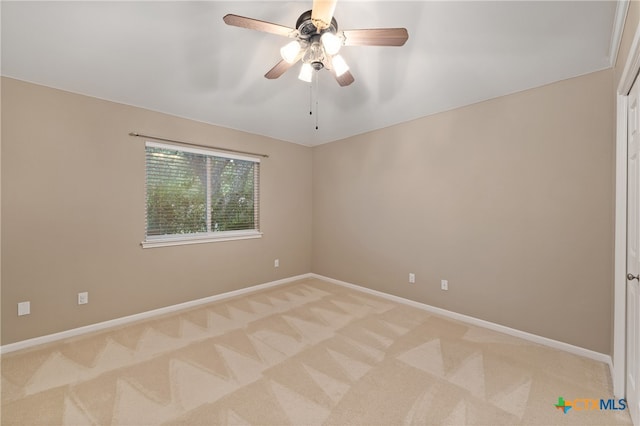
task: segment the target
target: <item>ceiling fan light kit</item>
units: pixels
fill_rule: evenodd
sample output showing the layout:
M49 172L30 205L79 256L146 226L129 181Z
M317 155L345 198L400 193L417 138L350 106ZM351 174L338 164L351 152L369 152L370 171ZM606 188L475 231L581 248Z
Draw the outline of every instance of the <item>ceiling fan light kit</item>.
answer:
M302 60L303 64L310 64L314 69L319 70L323 68L327 59L324 49L318 41L314 41L306 50L303 56Z
M338 33L338 25L336 20L333 16L337 0L314 0L312 9L301 14L296 23L296 27L292 28L251 18L230 14L223 18L225 23L229 25L281 35L294 39L280 49L282 60L266 73L265 77L269 79L275 79L279 77L299 61L303 62L298 78L307 82L313 81L313 70L318 71L325 68L331 71L340 86L347 86L355 81L344 58L338 54L342 46L403 46L409 37L406 28L390 28L347 30Z

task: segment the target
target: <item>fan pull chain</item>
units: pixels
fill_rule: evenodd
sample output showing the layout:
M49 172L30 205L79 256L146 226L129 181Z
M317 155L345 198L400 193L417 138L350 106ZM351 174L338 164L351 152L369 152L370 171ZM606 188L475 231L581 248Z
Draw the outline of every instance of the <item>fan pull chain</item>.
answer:
M309 114L314 116L313 108L315 103L315 129L318 130L319 128L319 111L318 92L319 94L318 87L318 82L319 76L317 70L316 73L309 86L310 90L309 97Z
M315 86L315 106L316 110L315 119L315 129L318 130L319 128L318 124L319 118L319 110L318 106L319 102L318 103L319 94L318 87L319 75L318 71L316 71Z

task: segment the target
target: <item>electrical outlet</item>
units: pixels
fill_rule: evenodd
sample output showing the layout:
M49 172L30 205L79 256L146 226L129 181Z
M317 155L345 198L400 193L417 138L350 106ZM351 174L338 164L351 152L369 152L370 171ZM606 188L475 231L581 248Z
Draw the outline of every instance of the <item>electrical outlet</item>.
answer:
M448 280L441 280L441 290L443 290L447 291L448 289Z
M409 273L409 283L415 283L415 274L413 273Z
M82 292L78 293L78 303L79 305L88 303L88 292Z
M29 315L30 313L30 301L26 301L24 302L19 302L18 305L18 316Z
M279 259L275 259L274 262L274 267L277 268L279 267Z

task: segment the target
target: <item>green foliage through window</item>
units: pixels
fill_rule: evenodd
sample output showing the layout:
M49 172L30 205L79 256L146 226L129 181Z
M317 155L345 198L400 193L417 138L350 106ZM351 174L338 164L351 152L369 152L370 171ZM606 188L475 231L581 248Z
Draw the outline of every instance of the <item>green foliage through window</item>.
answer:
M168 147L158 144L147 143L146 152L147 228L146 237L210 233L244 230L258 230L258 177L259 163L255 161L203 153L198 150L185 150Z

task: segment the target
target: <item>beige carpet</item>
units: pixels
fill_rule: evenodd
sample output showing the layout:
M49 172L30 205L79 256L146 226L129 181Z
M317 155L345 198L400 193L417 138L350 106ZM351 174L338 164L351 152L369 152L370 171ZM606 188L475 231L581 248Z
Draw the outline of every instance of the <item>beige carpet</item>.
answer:
M565 414L554 406L560 398L612 398L607 365L488 330L463 324L357 291L312 279L193 309L168 316L25 351L11 353L2 357L2 424L41 425L144 425L155 424L200 425L226 424L243 425L326 425L479 424L487 425L546 424L631 424L626 411L570 410Z

